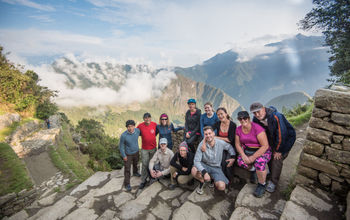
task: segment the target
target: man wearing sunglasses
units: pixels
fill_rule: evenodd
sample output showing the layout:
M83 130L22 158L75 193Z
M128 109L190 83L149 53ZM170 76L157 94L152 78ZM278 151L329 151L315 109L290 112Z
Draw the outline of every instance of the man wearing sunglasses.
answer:
M277 185L280 177L283 165L283 161L287 156L293 145L296 139L296 133L293 127L287 120L284 115L277 111L277 109L272 106L268 107L264 107L261 103L257 102L250 105L250 110L254 115L253 122L257 123L263 127L266 131L269 143L272 149L272 157L269 163L269 166L271 170L271 179L268 183L266 190L271 193L275 191Z

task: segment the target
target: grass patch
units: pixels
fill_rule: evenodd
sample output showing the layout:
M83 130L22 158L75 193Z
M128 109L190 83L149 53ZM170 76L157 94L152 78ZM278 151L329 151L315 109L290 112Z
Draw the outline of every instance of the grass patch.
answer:
M69 131L69 126L63 122L62 127L62 136L56 148L50 147L49 153L53 163L59 169L64 173L71 175L71 172L73 172L79 182L83 181L93 174L93 171L85 167L81 161L85 161L83 155L79 156L79 155L74 153L74 148L75 144L72 139L71 135Z
M306 112L300 114L295 116L287 117L287 120L295 127L303 124L308 122L310 120L312 113L312 112L314 105L312 105L314 104L310 105L306 111Z
M286 189L281 192L282 194L282 195L287 202L290 198L292 192L296 186L296 184L294 182L294 176L293 176L290 181Z
M24 189L30 189L33 185L30 178L27 173L25 166L22 162L17 156L13 150L8 144L4 143L0 143L0 196L4 195L11 192L19 192Z

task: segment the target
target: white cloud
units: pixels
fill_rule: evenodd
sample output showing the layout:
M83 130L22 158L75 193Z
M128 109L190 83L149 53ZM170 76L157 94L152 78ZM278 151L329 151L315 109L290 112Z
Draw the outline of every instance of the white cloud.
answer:
M33 2L34 1L26 0L1 0L4 2L11 4L17 4L29 7L40 10L47 11L55 11L55 8L49 5L45 5Z
M93 87L86 89L75 88L73 89L68 89L66 83L67 79L65 75L56 73L52 67L52 66L44 64L39 66L26 65L26 69L31 69L38 73L41 80L39 84L49 87L50 89L60 91L55 101L60 105L65 106L75 106L86 105L91 106L119 104L125 105L136 102L145 102L152 98L159 97L164 89L176 76L174 72L164 70L157 73L156 74L144 71L136 71L132 72L125 77L124 82L118 91L106 87L102 88ZM68 54L66 55L74 64L75 68L71 70L67 68L63 71L75 71L85 75L94 74L92 71L85 66L89 60L80 61L80 58ZM114 65L118 63L116 60L110 59L110 64ZM103 70L106 60L102 62L98 62Z
M48 23L53 22L54 22L54 18L53 20L50 16L46 15L32 15L28 17L33 18L40 21Z

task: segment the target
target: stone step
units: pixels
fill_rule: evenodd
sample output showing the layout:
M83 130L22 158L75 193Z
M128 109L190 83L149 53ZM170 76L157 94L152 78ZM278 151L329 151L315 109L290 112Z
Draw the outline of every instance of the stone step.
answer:
M337 219L343 219L342 214L344 211L344 206L338 203L339 199L336 198L332 195L320 189L312 189L298 185L297 185L293 191L291 195L290 200L287 202L280 219L285 220L295 220L318 219L322 220Z
M247 219L278 219L280 217L286 202L285 200L281 199L280 193L277 191L271 194L266 191L262 198L257 198L253 195L256 185L248 183L244 186L238 194L235 204L235 209L231 216L230 220Z

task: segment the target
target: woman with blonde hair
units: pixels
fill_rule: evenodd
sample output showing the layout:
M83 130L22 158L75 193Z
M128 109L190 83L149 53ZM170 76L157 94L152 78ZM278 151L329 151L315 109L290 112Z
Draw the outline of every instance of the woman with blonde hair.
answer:
M173 122L172 124L167 114L166 113L162 113L164 114L161 114L159 119L159 123L156 128L157 133L158 131L159 136L159 140L162 138L166 138L168 142L167 147L172 150L173 144L172 139L172 135L171 137L172 132L176 132L183 129L183 127L174 128Z
M209 126L214 127L215 123L217 123L219 120L216 113L214 112L212 103L208 102L204 104L204 107L205 113L202 114L200 118L200 126L201 134L202 138L204 138L203 129L205 126ZM214 131L216 135L217 133L216 128Z

